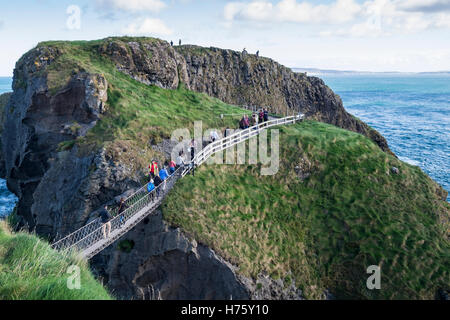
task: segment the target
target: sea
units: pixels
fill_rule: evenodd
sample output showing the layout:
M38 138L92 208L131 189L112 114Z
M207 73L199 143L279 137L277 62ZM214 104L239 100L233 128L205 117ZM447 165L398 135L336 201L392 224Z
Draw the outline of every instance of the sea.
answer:
M358 73L319 73L318 76L341 97L347 111L364 121L377 130L387 139L390 148L401 160L419 167L447 190L450 191L450 73L427 74L379 73L362 74ZM18 199L8 191L5 180L0 179L0 218L10 214ZM12 78L0 77L0 94L11 91Z
M419 167L448 191L450 191L450 73L433 73L415 74L393 73L378 73L360 74L356 73L342 74L324 74L316 74L336 93L340 96L347 111L364 121L381 133L387 139L390 149L403 161ZM446 197L448 202L450 197Z

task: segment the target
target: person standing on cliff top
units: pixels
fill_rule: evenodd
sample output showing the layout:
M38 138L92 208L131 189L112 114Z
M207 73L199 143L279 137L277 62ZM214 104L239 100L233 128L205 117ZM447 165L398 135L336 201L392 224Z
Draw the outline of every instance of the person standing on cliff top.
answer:
M172 47L173 45L173 41L171 39L170 44Z
M108 208L106 204L100 211L100 217L103 224L102 227L102 231L104 238L105 239L109 237L111 230L111 223L110 221L112 218L109 212L108 213Z
M179 46L181 46L181 39L179 39Z

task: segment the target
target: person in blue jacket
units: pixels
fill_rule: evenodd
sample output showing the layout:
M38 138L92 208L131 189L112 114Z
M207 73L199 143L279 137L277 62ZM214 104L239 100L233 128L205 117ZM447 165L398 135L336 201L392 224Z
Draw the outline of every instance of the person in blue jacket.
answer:
M147 185L147 191L152 194L150 194L150 197L153 201L154 196L154 192L152 192L155 188L154 181L152 178L149 183Z
M169 176L165 165L159 172L159 175L162 181L166 180L168 177Z

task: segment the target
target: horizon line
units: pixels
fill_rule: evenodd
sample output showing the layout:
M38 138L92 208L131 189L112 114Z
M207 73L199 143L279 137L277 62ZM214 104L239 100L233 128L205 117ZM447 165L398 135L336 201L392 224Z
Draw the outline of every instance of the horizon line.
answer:
M299 70L307 72L338 73L355 73L378 74L443 74L450 73L450 70L434 71L366 71L350 70L328 69L313 68L297 67L288 67L294 72L299 72L294 70ZM0 75L0 78L13 78L13 75Z

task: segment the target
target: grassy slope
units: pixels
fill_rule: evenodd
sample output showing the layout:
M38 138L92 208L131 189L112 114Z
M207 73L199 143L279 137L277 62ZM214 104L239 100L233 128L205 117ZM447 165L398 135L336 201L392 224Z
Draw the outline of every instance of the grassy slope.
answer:
M436 184L417 167L410 166L383 152L364 136L321 123L306 122L281 129L281 165L277 176L261 177L258 166L206 166L199 169L194 177L186 177L175 188L170 199L164 205L164 217L173 224L181 226L198 240L211 246L228 259L239 265L242 273L253 276L264 270L275 277L295 278L309 298L318 298L325 287L341 298L432 298L437 287L449 284L449 244L443 235L445 229L437 223L437 213L448 216L450 206L435 197ZM365 289L367 267L374 264L382 266L382 290L372 292ZM302 183L296 175L294 168L301 158L307 159L312 167L312 175ZM386 174L393 165L400 169L401 175Z
M24 233L11 233L5 221L0 221L0 300L110 300L111 297L103 286L96 281L90 272L86 262L52 250L48 244L35 236ZM70 274L67 273L68 267L72 265L79 266L81 271L81 289L68 290L67 285L67 280Z

